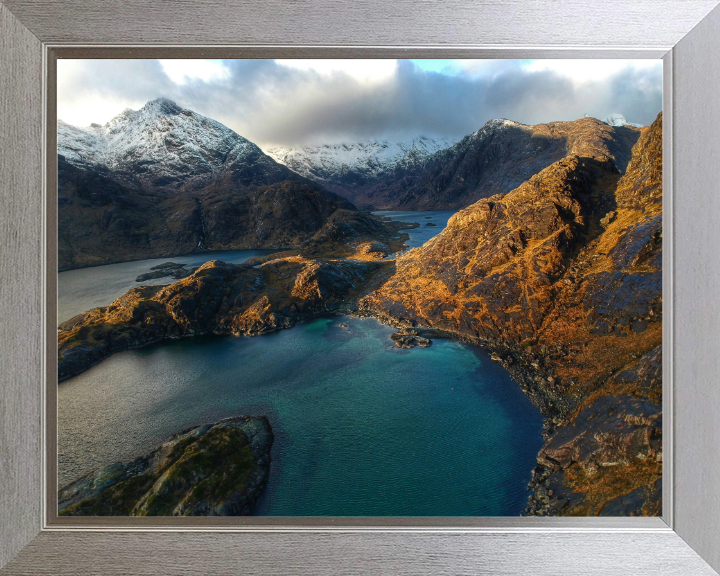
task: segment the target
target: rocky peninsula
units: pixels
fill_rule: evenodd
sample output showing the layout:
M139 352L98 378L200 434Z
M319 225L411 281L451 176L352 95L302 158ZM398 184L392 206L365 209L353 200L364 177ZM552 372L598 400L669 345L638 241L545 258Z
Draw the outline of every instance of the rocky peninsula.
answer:
M181 516L234 516L250 514L268 479L270 464L270 452L274 438L267 418L241 416L210 424L194 427L174 435L157 449L128 463L116 463L96 470L59 489L58 511L60 516L146 516L150 515Z

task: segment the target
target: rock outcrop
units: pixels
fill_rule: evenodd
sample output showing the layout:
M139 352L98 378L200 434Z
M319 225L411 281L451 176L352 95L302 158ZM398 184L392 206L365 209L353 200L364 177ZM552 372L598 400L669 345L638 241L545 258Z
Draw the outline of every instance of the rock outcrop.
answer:
M268 479L273 435L268 419L242 416L188 429L175 435L157 449L128 463L116 463L91 472L59 489L58 510L60 516L234 516L250 514Z
M428 347L432 345L432 340L426 337L421 335L417 329L409 328L403 328L389 337L396 343L396 347L401 348L412 348L416 346L424 347Z
M612 500L615 513L656 513L660 504L644 501L642 505L621 509L619 498L631 493L657 495L653 487L661 476L661 386L660 357L662 305L662 230L661 149L662 119L661 115L636 143L626 174L620 175L612 158L573 155L552 164L509 193L482 200L452 216L445 231L421 247L399 256L396 272L380 289L361 300L360 310L380 317L442 331L484 346L493 351L547 417L546 445L540 455L532 486L535 490L527 511L533 514L599 514Z
M184 264L179 264L171 262L166 262L166 263L151 267L149 272L141 274L136 277L136 282L144 282L149 280L170 277L177 280L185 277L191 274L196 268L186 268Z
M293 326L299 321L346 309L348 304L379 285L394 269L393 263L352 260L309 259L299 256L278 257L274 255L237 265L214 261L207 262L188 277L166 286L144 286L131 289L109 306L92 309L59 325L58 340L58 376L60 381L79 373L114 353L164 340L204 334L243 335L258 335Z
M581 407L569 418L568 424L560 427L550 437L538 455L538 466L534 471L530 486L535 489L533 497L529 500L528 512L542 515L559 513L582 516L595 515L659 515L662 510L661 492L652 488L661 481L662 467L661 350L659 346L646 354L631 367L621 372L582 403Z

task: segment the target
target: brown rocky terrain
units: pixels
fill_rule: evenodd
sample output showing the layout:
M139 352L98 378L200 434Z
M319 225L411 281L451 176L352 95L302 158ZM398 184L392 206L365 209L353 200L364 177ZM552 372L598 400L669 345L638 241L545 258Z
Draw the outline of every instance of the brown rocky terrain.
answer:
M444 331L492 349L547 417L546 446L541 450L531 486L535 489L528 506L528 514L601 514L609 509L621 514L658 514L660 507L658 484L662 468L661 433L662 202L661 180L662 124L661 115L637 142L626 173L621 177L609 156L570 156L552 164L509 193L482 200L454 215L441 235L397 258L397 272L382 288L362 300L361 310L392 322ZM620 507L618 498L625 498L629 504Z
M365 294L390 274L394 268L393 262L328 259L312 259L292 255L277 258L273 256L236 265L215 261L207 262L188 277L167 286L134 287L109 306L93 309L60 324L58 338L58 377L62 380L81 372L113 353L164 340L203 334L255 335L293 326L299 321L345 309L345 304Z
M59 490L58 513L62 516L234 516L250 514L268 479L273 434L267 419L241 416L189 429L174 435L157 449L128 463L115 463L87 474Z
M361 208L411 210L434 210L463 208L482 198L509 192L543 169L568 156L575 155L588 158L605 156L612 160L620 172L624 172L630 159L631 151L640 134L639 130L629 126L615 127L593 118L584 118L571 122L555 122L530 126L503 119L492 120L479 130L467 136L453 146L432 155L423 161L407 167L398 167L390 174L376 180L357 180L348 175L323 182L327 188L348 198Z

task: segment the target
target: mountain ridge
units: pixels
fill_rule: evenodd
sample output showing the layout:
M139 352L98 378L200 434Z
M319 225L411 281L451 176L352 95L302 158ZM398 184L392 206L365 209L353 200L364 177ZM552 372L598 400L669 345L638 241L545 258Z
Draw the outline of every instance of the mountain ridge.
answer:
M588 157L607 156L622 173L630 160L631 150L642 130L627 124L612 126L600 120L588 117L573 121L528 125L504 118L496 118L449 146L442 148L443 140L426 140L435 144L412 157L395 154L386 160L373 162L376 157L369 153L358 165L352 166L342 161L343 153L331 153L344 145L308 148L303 151L289 151L275 148L274 157L309 178L344 196L360 207L366 209L413 210L461 209L484 197L509 192L541 170L564 157L575 154ZM356 150L361 144L350 145L348 157L359 156Z
M127 109L102 126L96 124L86 128L79 128L62 122L58 122L58 152L70 163L79 167L101 165L127 178L141 181L146 185L166 189L191 188L197 190L202 188L209 180L235 168L237 164L259 163L271 178L263 181L256 181L233 174L234 179L244 184L270 184L283 179L302 179L284 166L279 164L263 153L258 146L216 121L179 106L169 99L160 98L147 103L137 111Z
M372 140L358 142L309 146L285 147L274 147L267 150L267 154L299 174L322 184L335 191L344 189L338 182L343 180L356 183L384 177L397 168L409 168L420 163L430 155L456 143L457 139L418 137L411 140L396 142L385 140Z

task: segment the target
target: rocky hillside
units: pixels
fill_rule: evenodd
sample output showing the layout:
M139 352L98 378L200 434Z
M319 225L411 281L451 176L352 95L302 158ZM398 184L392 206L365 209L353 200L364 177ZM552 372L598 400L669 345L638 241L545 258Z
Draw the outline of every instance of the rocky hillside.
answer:
M150 102L140 110L124 112L104 126L95 125L82 129L58 123L58 232L60 269L203 250L292 247L305 241L321 228L329 216L337 209L356 210L349 201L296 174L263 153L257 146L220 124L161 98Z
M128 463L116 463L89 473L59 490L59 516L234 516L250 514L268 479L273 434L267 419L241 416L224 420L217 423L195 427L179 433L155 450Z
M274 157L292 167L299 165L303 173L351 200L361 208L413 210L457 209L466 207L479 199L509 192L543 169L568 156L596 157L607 156L621 172L625 171L632 149L640 134L639 129L628 126L611 126L592 117L570 122L555 122L530 126L503 119L492 120L483 127L453 145L430 154L415 154L410 160L396 163L370 162L367 167L361 162L355 169L340 162L328 163L321 149L316 155L309 152L305 156L279 154Z
M530 514L656 514L660 511L659 489L662 467L661 435L662 199L661 183L662 123L661 115L636 143L626 173L621 176L610 157L573 155L553 163L508 194L496 194L456 213L440 236L398 258L396 275L361 303L368 313L386 317L389 321L445 331L494 350L496 359L503 362L547 417L546 444L539 456L532 484L536 492L527 506Z
M229 335L256 335L294 326L299 321L344 310L346 303L366 294L388 276L394 268L393 263L356 260L312 259L299 256L272 256L236 265L215 261L208 262L187 277L167 286L144 286L131 289L107 307L95 308L77 316L59 326L58 376L61 381L84 370L114 353L164 340L211 333Z

